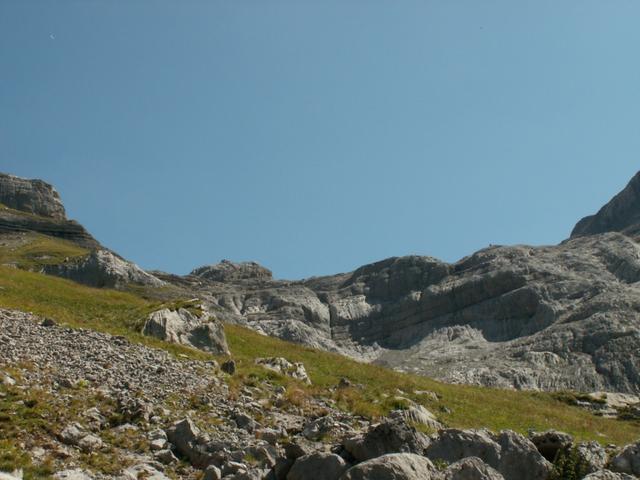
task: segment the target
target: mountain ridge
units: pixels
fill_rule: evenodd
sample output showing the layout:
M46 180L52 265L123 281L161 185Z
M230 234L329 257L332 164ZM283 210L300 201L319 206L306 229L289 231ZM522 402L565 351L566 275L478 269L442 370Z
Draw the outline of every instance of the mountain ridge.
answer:
M167 284L186 295L198 297L222 321L247 326L265 334L402 370L448 381L502 387L553 390L569 388L586 391L616 391L632 393L640 392L640 322L637 317L640 305L640 246L632 234L640 214L640 173L598 213L578 222L572 237L558 245L535 247L525 245L488 247L450 264L428 256L392 257L357 268L351 272L292 281L273 279L271 272L255 262L235 263L227 261L194 269L189 275L180 276L159 272L143 275L127 263L120 269L102 265L87 274L86 260L44 270L90 285L124 288L132 281L152 289ZM599 232L595 225L612 225L623 232ZM107 270L112 275L107 282L100 280Z

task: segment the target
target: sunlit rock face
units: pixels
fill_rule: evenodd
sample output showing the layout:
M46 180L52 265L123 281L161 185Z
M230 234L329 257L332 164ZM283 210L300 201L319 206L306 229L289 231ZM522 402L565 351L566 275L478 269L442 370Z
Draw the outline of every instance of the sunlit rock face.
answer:
M86 230L82 225L66 218L65 209L55 188L42 180L29 180L6 174L0 173L0 203L4 207L0 207L0 234L5 233L35 232L71 241L86 248L96 248L100 245Z
M41 180L31 180L0 173L0 203L10 208L35 215L62 220L66 219L66 215L65 210L58 193L53 186Z
M625 188L595 214L584 218L579 221L574 228L571 234L572 238L579 236L590 235L614 231L626 233L633 236L640 234L640 171L631 180Z
M429 257L415 256L391 258L368 265L349 273L290 282L272 279L269 271L255 264L233 264L199 268L179 281L198 291L229 321L240 322L267 334L448 381L517 388L599 390L634 392L640 391L640 245L633 233L640 217L640 175L636 175L629 185L595 216L581 221L570 239L556 246L491 246L451 264Z

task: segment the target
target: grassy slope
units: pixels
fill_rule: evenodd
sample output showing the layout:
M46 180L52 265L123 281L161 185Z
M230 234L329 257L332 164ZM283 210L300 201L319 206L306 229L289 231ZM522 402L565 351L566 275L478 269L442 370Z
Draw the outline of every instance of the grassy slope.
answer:
M550 393L524 392L445 384L422 377L398 373L377 366L359 363L340 356L315 350L261 335L240 327L228 325L226 329L231 350L239 366L238 373L232 381L249 383L274 374L255 366L253 362L256 357L271 356L285 356L290 360L303 362L315 384L310 388L284 379L292 401L302 401L306 395L331 396L341 407L360 414L376 416L403 402L393 397L402 396L422 403L448 425L458 427L485 427L496 430L509 428L524 433L531 427L538 430L554 428L574 434L578 439L594 439L604 443L626 444L640 437L640 424L600 418L559 401ZM184 347L168 344L139 334L143 316L160 305L129 293L89 288L65 280L7 267L0 267L0 307L30 311L76 328L88 328L128 337L132 341L167 350L192 358L208 358L207 354ZM344 377L361 386L342 389L331 389ZM415 392L425 390L434 392L441 398L437 401Z
M12 264L27 269L36 269L45 265L49 265L58 264L64 262L67 258L71 259L87 255L89 251L76 245L71 242L34 233L12 235L4 238L0 237L0 243L4 244L0 251L0 264Z

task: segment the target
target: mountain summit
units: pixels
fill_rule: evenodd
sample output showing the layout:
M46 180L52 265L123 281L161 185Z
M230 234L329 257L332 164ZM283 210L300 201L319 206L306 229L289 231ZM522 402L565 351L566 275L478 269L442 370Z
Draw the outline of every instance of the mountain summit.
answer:
M571 234L571 239L578 236L591 235L614 231L626 233L632 235L637 235L640 231L640 171L631 180L626 187L604 206L594 215L588 216L580 220L574 228Z

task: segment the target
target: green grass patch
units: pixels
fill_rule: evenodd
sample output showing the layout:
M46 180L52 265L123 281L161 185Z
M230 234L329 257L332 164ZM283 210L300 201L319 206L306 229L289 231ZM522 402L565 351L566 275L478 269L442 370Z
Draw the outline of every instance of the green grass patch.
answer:
M449 426L463 428L488 428L495 431L510 429L526 434L529 429L541 430L556 429L572 434L579 440L594 440L604 443L627 444L640 438L640 424L598 417L581 408L569 405L555 398L554 393L494 389L474 386L446 384L424 377L396 372L382 367L357 362L341 356L293 344L274 338L265 336L238 326L226 325L227 340L241 372L251 371L256 368L253 364L255 357L284 356L290 361L303 362L314 384L307 389L309 395L327 395L328 389L337 385L342 377L347 378L356 386L333 390L332 396L342 408L369 416L381 415L398 406L396 396L407 397L423 405L437 415L440 420ZM439 401L414 392L429 391L436 393Z
M194 359L211 359L210 355L200 351L180 345L172 344L150 337L142 335L141 330L147 315L158 308L159 304L141 298L129 293L106 289L98 289L84 286L64 279L8 267L0 266L0 307L32 312L43 317L48 317L74 328L84 328L126 337L133 342L167 350L177 356L181 355Z
M33 233L7 236L5 240L0 236L0 243L3 242L7 243L6 247L0 248L0 264L12 264L20 268L34 270L46 265L53 265L58 264L85 256L90 252L86 249L82 248L71 242L43 235Z

